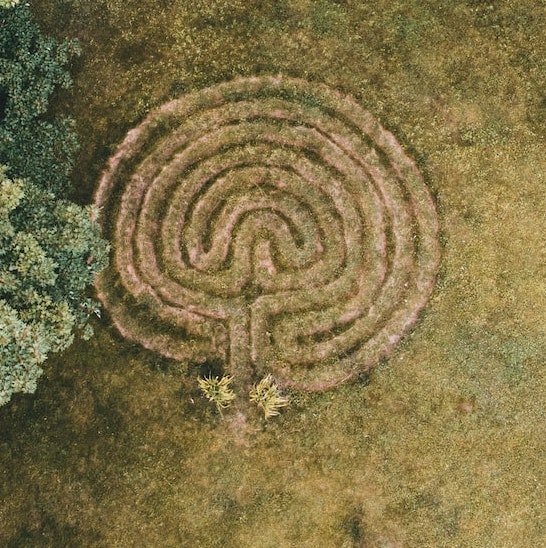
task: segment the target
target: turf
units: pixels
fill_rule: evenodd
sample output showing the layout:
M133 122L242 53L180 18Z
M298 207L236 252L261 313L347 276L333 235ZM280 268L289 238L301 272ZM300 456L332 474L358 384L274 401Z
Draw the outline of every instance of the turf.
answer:
M78 37L84 53L73 68L75 86L55 97L54 110L75 117L82 145L74 175L74 200L89 203L106 163L124 137L152 109L180 96L236 77L279 74L325 84L351 95L392 133L418 165L434 197L440 222L442 257L435 290L417 326L388 359L354 381L322 393L291 392L292 404L271 420L224 411L224 420L199 393L195 379L200 367L187 368L122 339L106 317L96 323L97 337L49 360L35 396L19 395L0 411L0 521L0 544L7 546L63 546L344 547L539 546L546 543L545 467L546 341L545 235L546 231L546 79L545 6L543 1L456 1L210 0L137 1L33 0L32 8L44 31L57 37Z

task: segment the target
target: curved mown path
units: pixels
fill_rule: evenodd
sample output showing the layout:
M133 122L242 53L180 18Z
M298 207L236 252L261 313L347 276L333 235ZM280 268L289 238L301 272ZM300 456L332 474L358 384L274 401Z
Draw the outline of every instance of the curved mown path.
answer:
M321 391L372 367L391 350L414 323L432 291L439 258L437 214L421 174L390 133L352 99L325 86L287 77L240 78L183 96L156 109L124 139L101 180L94 200L103 210L106 236L111 239L114 251L113 263L97 280L98 294L122 335L164 355L182 361L224 360L226 370L244 387L256 376L271 373L282 386Z

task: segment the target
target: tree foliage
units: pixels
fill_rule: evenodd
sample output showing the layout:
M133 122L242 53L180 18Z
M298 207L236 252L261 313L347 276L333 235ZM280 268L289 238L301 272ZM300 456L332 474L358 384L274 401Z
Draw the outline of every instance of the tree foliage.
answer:
M5 9L13 7L18 4L19 4L20 0L0 0L0 8L5 8Z
M33 21L28 5L21 3L9 8L5 1L0 6L0 163L10 166L10 175L25 178L58 194L67 190L75 152L78 146L72 119L48 116L47 111L50 97L57 87L66 88L72 83L66 67L72 58L79 53L78 41L68 40L59 43L53 38L44 36Z
M36 381L43 371L40 367L49 353L62 351L72 344L75 332L80 332L85 338L93 333L87 323L90 314L98 310L98 305L85 295L85 290L92 284L95 274L107 265L108 243L100 237L96 208L92 206L81 207L69 201L58 199L52 194L25 180L8 178L6 167L0 166L0 405L7 403L15 392L34 392Z

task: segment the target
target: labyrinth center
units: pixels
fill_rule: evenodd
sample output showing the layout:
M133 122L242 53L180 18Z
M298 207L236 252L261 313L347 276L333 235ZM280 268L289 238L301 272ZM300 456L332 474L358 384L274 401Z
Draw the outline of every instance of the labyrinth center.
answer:
M114 251L113 260L96 282L99 296L122 335L168 357L185 362L222 361L226 370L244 387L256 377L270 372L281 385L310 390L326 389L372 367L390 352L412 325L431 294L439 259L438 228L434 205L419 170L389 132L351 98L321 84L282 77L256 77L235 80L189 94L163 105L127 134L100 181L95 198Z

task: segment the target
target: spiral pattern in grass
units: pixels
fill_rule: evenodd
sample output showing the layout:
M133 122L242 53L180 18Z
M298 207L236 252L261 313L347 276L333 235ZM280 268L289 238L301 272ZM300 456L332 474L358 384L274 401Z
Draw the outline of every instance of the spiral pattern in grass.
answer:
M236 80L186 95L150 113L138 127L130 131L109 164L96 193L96 204L104 208L105 230L115 249L112 264L98 279L98 293L122 335L164 355L185 362L219 359L241 385L248 386L253 378L271 373L281 385L310 390L323 390L366 370L388 354L416 320L432 291L439 258L437 215L420 172L388 131L349 97L320 84L283 77L255 77Z

